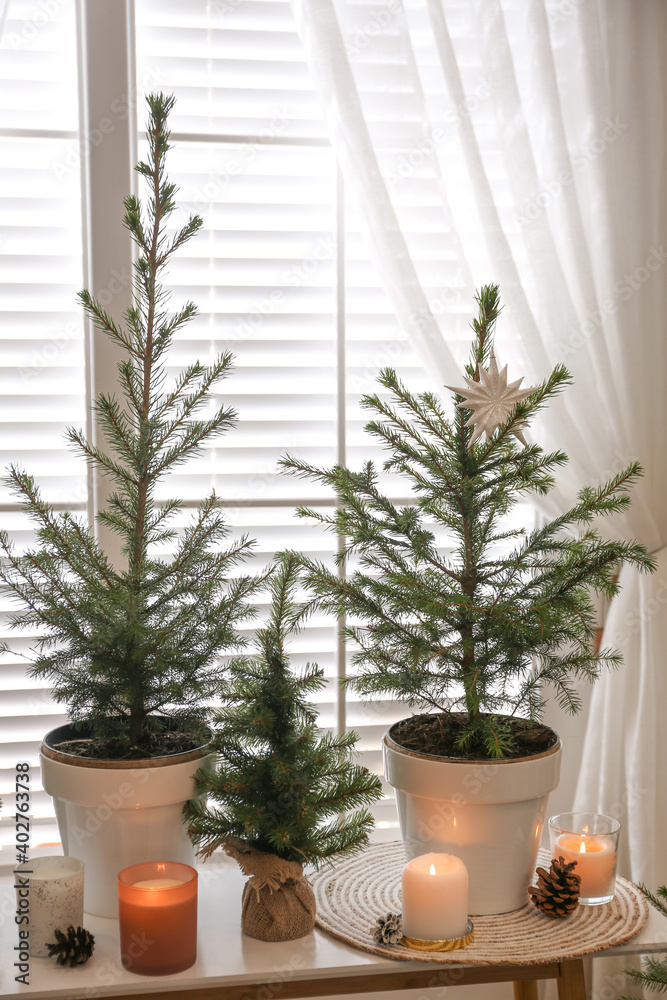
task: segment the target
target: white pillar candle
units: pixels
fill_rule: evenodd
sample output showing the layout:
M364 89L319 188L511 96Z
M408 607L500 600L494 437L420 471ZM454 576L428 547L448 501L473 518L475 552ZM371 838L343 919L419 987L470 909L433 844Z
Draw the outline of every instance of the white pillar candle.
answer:
M462 860L454 855L430 853L415 858L404 867L402 877L402 915L404 936L425 940L443 940L462 937L467 933L468 919L468 872Z
M69 925L83 926L84 865L79 859L59 856L34 858L15 869L15 886L17 895L18 927L20 944L28 946L30 955L34 957L48 957L48 943L55 942L55 928L65 931ZM27 931L27 938L20 933Z
M613 838L602 835L582 835L574 833L566 833L557 837L552 852L555 858L562 856L567 863L577 861L577 866L573 873L581 877L580 898L599 898L613 894L617 862L617 850Z

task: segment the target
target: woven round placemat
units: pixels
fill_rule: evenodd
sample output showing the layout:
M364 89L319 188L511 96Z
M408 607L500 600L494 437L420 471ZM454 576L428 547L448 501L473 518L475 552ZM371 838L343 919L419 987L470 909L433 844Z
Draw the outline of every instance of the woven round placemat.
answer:
M421 953L400 945L388 946L377 945L371 935L378 916L401 912L401 874L406 860L401 843L373 845L357 857L310 877L317 900L317 925L333 936L364 951L399 960L482 965L536 965L579 957L624 943L637 934L648 918L648 906L641 893L628 881L617 877L615 896L610 903L597 906L580 906L566 919L556 920L541 913L530 902L523 908L506 914L474 917L474 941L462 950L439 953ZM548 868L551 860L548 851L541 850L537 863Z

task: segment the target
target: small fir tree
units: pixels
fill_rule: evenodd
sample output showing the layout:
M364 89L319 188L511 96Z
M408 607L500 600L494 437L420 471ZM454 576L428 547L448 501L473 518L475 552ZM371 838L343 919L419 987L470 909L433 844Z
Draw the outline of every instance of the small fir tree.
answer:
M323 671L310 663L300 675L291 671L285 643L297 629L304 612L295 602L298 574L296 557L286 556L270 580L272 604L268 623L257 632L257 657L244 656L234 659L223 692L223 707L217 711L213 746L218 756L216 770L201 769L196 779L198 792L210 797L218 805L212 808L195 799L185 805L190 836L205 858L219 847L240 842L248 846L287 861L316 864L332 856L349 854L365 846L373 822L366 805L381 796L381 780L350 759L358 738L353 732L334 735L317 730L316 712L306 699L324 687Z
M13 465L7 481L36 525L40 547L18 555L5 532L0 537L3 559L0 576L25 607L12 621L14 628L42 629L31 675L52 682L55 699L66 702L73 722L89 724L97 741L114 737L115 755L137 755L159 724L156 714L175 719L181 731L200 731L206 702L220 681L219 653L242 646L238 625L254 613L249 601L260 581L243 575L230 579L230 571L247 554L252 543L245 538L225 544L228 533L215 492L203 500L192 522L179 534L169 523L181 506L179 499L156 503L156 487L178 465L198 453L202 445L234 425L235 413L229 406L211 406L211 393L232 367L232 356L225 352L206 366L195 360L171 383L167 377L168 352L175 336L197 313L192 302L171 313L162 279L170 259L203 225L196 214L171 236L166 226L175 207L176 186L166 178L165 161L170 146L167 120L175 100L160 94L148 96L148 157L136 167L148 190L146 207L135 196L126 197L124 221L137 250L133 286L133 303L120 326L89 291L80 292L80 300L97 328L124 352L117 371L121 397L100 393L94 407L106 444L106 450L71 428L68 441L113 484L107 507L96 514L98 523L116 533L122 541L123 565L115 567L85 524L68 513L57 514L43 499L32 477ZM176 546L173 558L158 558L154 547L166 544Z
M617 592L616 571L620 563L634 563L641 571L655 568L644 547L633 541L604 541L593 524L596 518L620 512L629 505L628 489L642 471L634 462L604 485L582 489L573 508L533 531L506 529L505 516L526 493L548 494L554 484L552 470L568 460L562 452L545 453L539 446L516 443L529 418L572 380L563 365L558 365L542 385L528 392L506 384L506 372L497 373L491 338L500 309L498 286L486 286L479 292L466 396L456 394L456 415L450 419L439 399L429 392L414 396L388 368L378 378L391 397L365 396L361 404L374 415L366 430L390 452L384 469L405 476L414 494L414 504L398 507L379 490L377 470L369 460L359 472L338 465L325 470L288 456L282 464L293 473L320 481L334 492L337 505L331 514L300 508L299 515L320 522L345 540L338 562L357 561L346 578L307 556L300 559L317 605L348 621L342 632L355 644L354 661L362 670L348 682L368 699L391 695L412 705L447 714L455 745L440 750L493 759L517 752L516 727L501 716L502 711L537 719L543 706L541 688L551 683L562 706L574 712L580 705L573 679L597 677L602 666L619 664L619 654L610 649L595 650L596 619L589 588L610 598ZM452 544L449 556L437 546L433 526L445 531ZM509 542L514 546L504 555L498 547Z

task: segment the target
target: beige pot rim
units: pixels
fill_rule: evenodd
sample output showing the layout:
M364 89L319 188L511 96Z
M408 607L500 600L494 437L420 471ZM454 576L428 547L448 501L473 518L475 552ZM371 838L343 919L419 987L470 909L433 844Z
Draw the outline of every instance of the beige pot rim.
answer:
M47 744L47 740L63 726L46 733L40 749L42 756L48 759L75 767L111 770L134 770L165 767L181 764L206 757L210 752L206 744L189 751L163 756L142 758L130 760L106 760L102 758L88 758L57 750Z
M383 742L387 748L396 753L419 760L441 762L450 765L458 764L467 766L486 765L492 765L505 766L539 760L557 753L562 747L561 739L555 731L549 727L556 737L556 743L548 749L538 754L503 759L489 758L478 758L472 759L423 753L405 748L391 737L390 733L395 723L384 733Z

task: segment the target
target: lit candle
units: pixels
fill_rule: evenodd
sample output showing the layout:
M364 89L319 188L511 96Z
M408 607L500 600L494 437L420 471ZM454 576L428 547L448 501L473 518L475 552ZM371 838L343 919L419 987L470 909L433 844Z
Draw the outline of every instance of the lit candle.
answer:
M149 879L135 882L133 887L140 888L152 888L157 889L171 887L185 884L181 879L157 878L155 879Z
M446 940L462 937L467 933L468 921L468 872L462 860L454 855L430 853L416 857L404 867L402 878L402 915L404 934L408 937L424 940Z
M556 857L562 856L566 862L576 861L577 866L573 873L581 877L580 898L600 898L613 894L617 861L617 850L612 838L599 835L573 834L563 834L556 839L552 854Z
M134 973L148 975L164 975L179 972L190 967L196 960L197 912L197 872L189 866L174 862L149 862L131 866L118 873L118 884L121 958L123 966Z
M549 818L550 845L552 858L562 857L567 863L576 862L576 867L573 872L581 877L579 902L585 905L600 905L610 901L614 894L619 838L621 826L615 818L592 812L583 813L564 813Z

